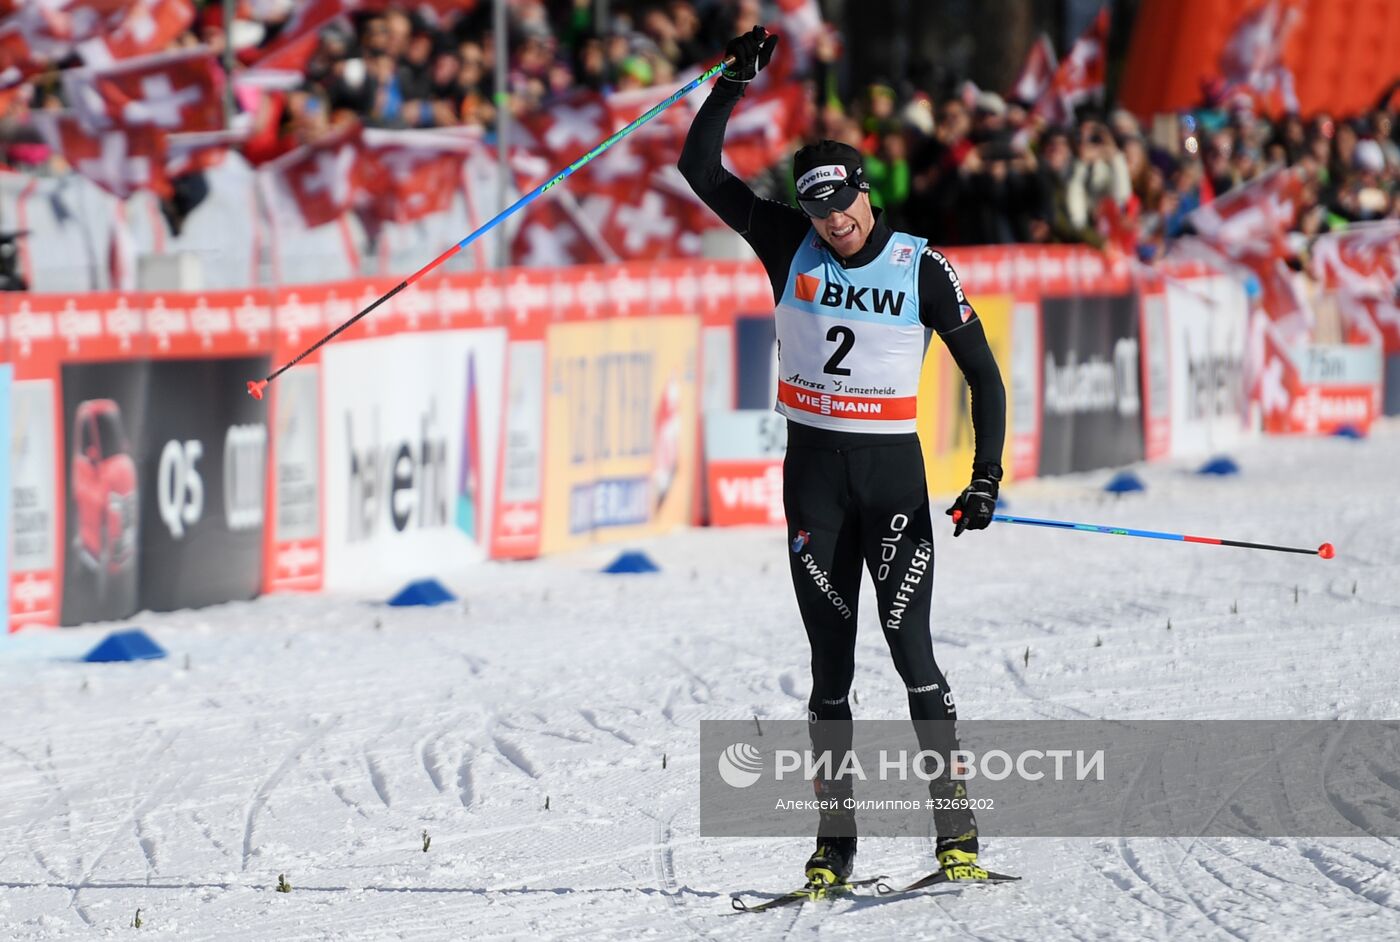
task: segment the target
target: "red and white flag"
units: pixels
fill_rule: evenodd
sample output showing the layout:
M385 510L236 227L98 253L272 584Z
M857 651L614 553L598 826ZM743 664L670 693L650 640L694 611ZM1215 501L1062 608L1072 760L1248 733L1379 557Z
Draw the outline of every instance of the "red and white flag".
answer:
M1075 42L1066 57L1058 66L1047 90L1036 102L1034 113L1053 124L1066 124L1074 118L1075 109L1086 102L1102 97L1106 75L1106 52L1109 34L1109 8L1105 5L1091 25Z
M1226 83L1226 94L1242 94L1252 99L1261 110L1297 112L1299 108L1292 71L1283 63L1284 46L1288 36L1301 18L1298 9L1280 4L1279 0L1270 0L1239 18L1219 58L1219 67Z
M369 197L365 210L374 218L387 222L410 222L451 208L454 197L462 190L462 165L472 149L480 146L479 137L434 130L367 130L363 133L365 178Z
M198 171L207 170L221 163L229 149L238 147L248 140L249 130L237 130L170 134L166 136L167 151L166 174L172 178Z
M299 42L304 43L307 34L316 35L328 24L358 9L363 5L361 0L303 0L295 5L293 14L267 48L258 63L259 67L274 56Z
M1189 214L1188 219L1198 235L1223 253L1232 256L1247 253L1271 252L1274 257L1283 258L1289 253L1284 236L1296 220L1304 189L1304 177L1299 169L1290 167L1275 169L1227 192Z
M723 153L735 174L742 178L750 178L786 158L810 120L812 107L810 98L802 85L795 83L760 94L750 92L736 110L728 124Z
M78 43L77 49L85 64L92 66L102 66L118 60L151 54L166 50L176 38L190 27L194 19L194 8L190 0L134 0L128 6L119 23L113 28L103 29L99 34Z
M552 163L561 168L586 153L610 134L612 118L602 96L590 91L576 93L546 109L524 120L524 125L545 155L551 158Z
M1042 33L1030 47L1025 61L1011 89L1010 97L1024 103L1033 104L1041 100L1042 96L1049 90L1057 69L1057 60L1053 44L1048 36Z
M64 71L62 78L66 96L85 126L95 130L117 126L149 126L171 134L223 130L224 116L220 93L222 74L218 69L213 52L203 46L189 51L163 53L126 60L106 69L83 68Z
M33 116L34 123L51 147L60 152L76 172L115 196L125 198L139 190L151 190L164 199L170 195L169 181L165 171L166 149L165 135L152 126L120 127L94 132L88 131L72 113L38 113Z
M1400 353L1400 221L1355 224L1342 231L1321 236L1314 243L1311 257L1312 271L1324 290L1336 296L1339 311L1355 340L1380 340L1387 355Z
M277 212L289 212L309 228L334 221L351 208L366 188L366 165L362 153L361 127L357 124L310 144L304 145L264 165L259 172L270 192L272 204Z

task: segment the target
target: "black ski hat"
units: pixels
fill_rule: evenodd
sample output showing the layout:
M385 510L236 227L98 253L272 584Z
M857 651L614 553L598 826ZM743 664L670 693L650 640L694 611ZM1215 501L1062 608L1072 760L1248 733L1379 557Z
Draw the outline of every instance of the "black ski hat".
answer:
M824 218L834 211L848 209L855 201L860 192L869 192L870 186L864 175L862 156L858 151L849 145L831 139L801 148L794 156L793 171L799 204L809 215Z

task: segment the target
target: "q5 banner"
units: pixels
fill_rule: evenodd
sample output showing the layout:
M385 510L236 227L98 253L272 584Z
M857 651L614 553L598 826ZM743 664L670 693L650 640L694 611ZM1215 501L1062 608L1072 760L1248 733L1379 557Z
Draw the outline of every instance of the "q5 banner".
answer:
M171 610L255 597L260 590L267 432L262 409L251 399L226 394L247 376L267 371L268 357L68 364L61 368L63 409L66 549L60 623L67 625L126 617L141 609Z

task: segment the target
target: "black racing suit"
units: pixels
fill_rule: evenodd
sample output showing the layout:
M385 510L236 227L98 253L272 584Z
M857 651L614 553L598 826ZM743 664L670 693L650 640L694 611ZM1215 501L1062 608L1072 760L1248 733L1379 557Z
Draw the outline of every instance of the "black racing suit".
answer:
M815 754L843 755L851 746L849 691L853 680L857 613L862 562L874 580L881 623L919 732L920 748L946 756L957 747L954 700L933 654L930 627L933 568L932 518L921 450L916 433L836 432L789 420L788 449L784 464L784 503L787 519L792 580L811 647L813 684L809 704ZM761 198L721 166L721 147L728 118L743 92L743 86L721 78L693 121L678 166L700 199L752 246L769 275L776 304L782 297L794 255L814 230L805 214L792 206ZM970 386L976 462L1000 463L1005 431L1005 395L1001 377L979 319L960 308L956 276L942 256L928 248L919 259L920 321L943 339ZM940 846L976 851L976 828L971 813L934 811ZM892 233L878 213L866 246L840 263L849 269L878 259ZM852 794L849 781L815 782L819 794L842 799ZM932 797L966 796L961 784L943 780L930 784Z

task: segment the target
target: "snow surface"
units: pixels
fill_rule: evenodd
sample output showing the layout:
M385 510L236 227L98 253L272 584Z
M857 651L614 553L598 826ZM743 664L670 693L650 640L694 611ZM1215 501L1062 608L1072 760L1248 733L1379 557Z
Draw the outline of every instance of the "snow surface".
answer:
M915 899L847 901L757 915L730 915L731 891L776 892L798 882L810 841L703 839L696 831L698 721L703 718L803 718L808 687L806 646L789 585L783 534L768 530L682 532L644 545L665 570L654 576L609 577L596 572L617 547L523 564L475 566L453 585L465 602L436 610L391 610L359 597L289 596L135 619L172 652L166 661L96 666L74 660L112 626L22 634L0 642L0 938L54 939L125 935L139 906L146 936L181 939L546 938L861 939L1383 939L1400 935L1400 840L984 839L984 861L1025 877L1024 883ZM1336 542L1337 560L1002 526L938 543L935 642L965 718L1400 718L1399 424L1390 423L1369 440L1267 440L1237 452L1241 477L1200 479L1185 464L1142 467L1149 492L1110 502L1097 493L1104 473L1010 487L1011 512L1303 545ZM867 583L856 680L861 718L901 718L906 702L878 631ZM928 868L926 844L864 840L857 869L909 877ZM294 891L273 892L282 873Z

